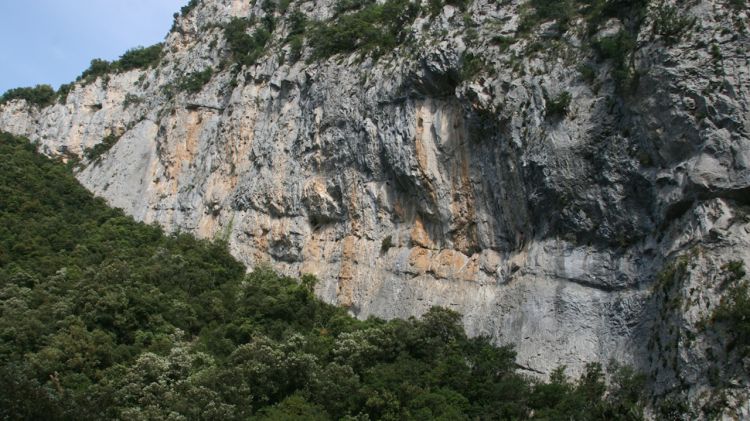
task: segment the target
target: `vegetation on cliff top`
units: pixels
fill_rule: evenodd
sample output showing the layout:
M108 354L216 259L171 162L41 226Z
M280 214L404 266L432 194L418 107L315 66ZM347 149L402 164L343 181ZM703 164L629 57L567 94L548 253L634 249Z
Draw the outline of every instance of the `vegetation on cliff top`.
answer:
M89 67L75 80L84 84L93 82L98 78L116 72L147 68L156 65L161 58L163 45L159 43L149 47L136 47L125 52L118 60L111 62L100 59L93 59ZM34 87L21 87L8 90L0 97L0 105L16 99L22 99L33 106L44 107L54 104L56 100L64 101L74 84L72 84L62 84L57 91L49 85L38 85Z
M347 2L340 6L336 17L327 22L319 22L314 25L309 38L316 58L325 58L340 53L350 53L358 50L361 54L371 53L376 57L392 49L406 40L411 24L420 12L419 5L409 0L388 0L381 4L374 2Z
M33 87L26 87L14 88L7 91L0 97L0 104L4 104L12 100L22 99L31 104L42 107L53 104L56 98L56 91L49 85L44 84Z
M260 267L250 274L228 254L224 243L199 240L184 234L165 235L159 228L135 222L83 189L64 166L37 154L29 141L0 133L0 342L0 418L7 419L247 419L511 419L638 419L641 379L626 369L619 369L613 389L606 396L601 367L593 364L579 380L571 381L559 369L548 383L532 381L516 372L512 347L492 347L487 338L468 338L460 325L459 314L435 307L419 320L355 320L342 309L318 301L311 292L316 279L305 275L300 282Z
M249 19L243 18L234 18L224 26L224 34L230 51L235 62L244 65L251 65L255 63L265 51L265 47L270 38L275 25L274 19L267 19L251 34L246 33L248 29L254 22Z
M76 80L85 83L90 83L100 76L105 76L111 73L136 69L143 69L154 66L158 63L162 56L163 52L163 44L159 43L148 47L139 47L133 48L127 51L117 60L110 62L106 60L98 59L92 60L90 65Z

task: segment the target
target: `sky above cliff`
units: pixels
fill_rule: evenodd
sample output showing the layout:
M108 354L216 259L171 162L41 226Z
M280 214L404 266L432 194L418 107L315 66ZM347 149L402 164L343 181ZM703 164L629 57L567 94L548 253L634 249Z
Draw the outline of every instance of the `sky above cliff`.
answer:
M128 49L140 45L147 46L162 41L172 25L172 15L189 0L0 0L0 94L10 88L47 83L58 89L60 84L72 81L87 67L93 58L116 59Z

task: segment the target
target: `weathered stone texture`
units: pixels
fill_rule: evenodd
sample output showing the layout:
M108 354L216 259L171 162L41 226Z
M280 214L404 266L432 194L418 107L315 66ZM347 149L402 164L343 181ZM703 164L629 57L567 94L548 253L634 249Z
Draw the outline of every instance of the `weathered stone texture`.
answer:
M0 129L30 137L48 155L78 155L112 133L122 137L98 162L85 162L77 177L87 188L139 219L210 238L227 238L232 253L250 267L266 261L286 274L312 273L320 279L316 292L324 300L345 306L356 316L410 317L438 304L462 312L468 332L516 344L520 366L543 375L564 363L574 375L588 362L615 359L652 373L657 394L673 390L682 382L690 385L691 399L709 399L705 372L711 364L704 351L711 339L695 327L721 299L722 292L712 285L724 262L739 260L750 263L750 72L747 29L747 10L734 10L723 1L699 0L680 6L681 13L698 17L699 22L671 45L652 33L649 16L638 34L635 68L641 73L636 91L624 95L614 86L612 64L586 47L584 21L555 41L532 34L503 50L490 40L497 35L512 36L519 21L520 1L473 1L465 14L478 24L476 39L468 41L463 13L448 5L436 19L418 18L413 25L414 40L375 61L355 55L307 62L280 63L285 28L280 23L266 55L253 67L220 70L219 63L228 57L221 29L214 26L236 16L263 15L259 1L204 0L165 40L166 55L157 69L128 71L73 89L65 102L39 110L17 101L0 107ZM660 316L665 305L654 297L655 275L679 256L689 256L689 274L675 294L690 297L668 323ZM678 343L675 367L667 368L649 345L657 334L665 342L676 334L665 323L699 336L699 343ZM164 88L186 73L215 67L212 80L198 94L165 95ZM468 51L484 57L490 69L469 80L460 81L462 55ZM569 92L573 98L566 116L547 116L546 103L561 92ZM739 414L748 416L746 367L731 395ZM295 4L313 20L331 15L330 1ZM596 38L618 31L624 24L614 19L603 24ZM578 69L585 61L593 65L593 80L587 82ZM136 95L141 101L124 108L125 94ZM533 51L534 38L550 47Z

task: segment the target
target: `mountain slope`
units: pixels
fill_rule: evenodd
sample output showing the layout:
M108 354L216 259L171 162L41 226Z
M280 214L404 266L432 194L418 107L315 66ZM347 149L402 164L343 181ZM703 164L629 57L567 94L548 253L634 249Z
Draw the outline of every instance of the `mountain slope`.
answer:
M700 407L725 389L746 403L747 381L735 352L726 352L721 338L701 330L727 291L719 286L727 263L750 261L746 211L749 180L748 96L747 7L744 1L609 1L405 2L259 2L208 0L195 3L178 16L156 63L144 60L141 67L93 67L57 104L39 108L22 101L9 101L0 108L0 128L37 140L44 153L83 159L77 176L86 187L137 219L209 238L226 238L232 254L250 267L266 261L287 275L311 273L321 278L315 294L360 316L376 315L387 318L420 315L436 304L458 310L470 335L488 334L498 343L518 343L519 365L546 376L561 363L582 374L586 363L614 358L650 374L655 394L676 394ZM717 370L727 382L718 388L707 373Z
M393 419L558 418L597 419L621 416L640 418L643 379L628 369L615 367L617 380L606 398L601 366L591 365L582 379L572 382L559 370L550 383L532 382L516 372L512 347L493 347L487 338L468 338L460 326L460 314L434 307L420 320L358 322L341 309L323 303L311 296L315 278L305 277L299 282L260 267L245 277L244 268L227 254L224 243L200 241L187 234L165 236L158 228L138 223L105 205L80 186L63 165L36 154L27 140L0 133L0 226L3 230L0 258L0 417L4 419L291 419Z

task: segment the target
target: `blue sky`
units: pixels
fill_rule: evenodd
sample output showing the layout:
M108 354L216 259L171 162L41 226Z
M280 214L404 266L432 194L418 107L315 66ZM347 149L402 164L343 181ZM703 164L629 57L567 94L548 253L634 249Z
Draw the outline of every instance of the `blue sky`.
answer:
M92 58L116 59L128 49L140 45L147 46L162 41L172 25L172 15L189 0L0 0L0 94L10 88L47 83L56 88L61 84L74 80L89 64Z

